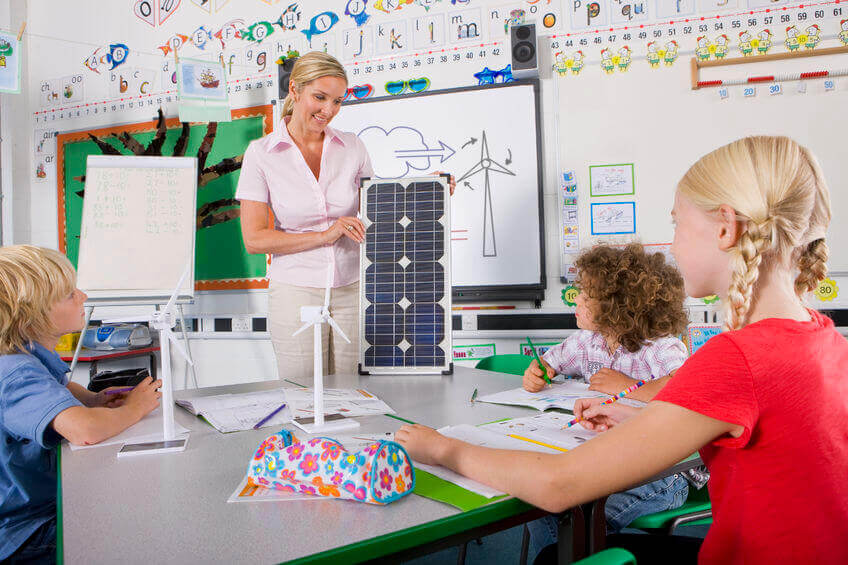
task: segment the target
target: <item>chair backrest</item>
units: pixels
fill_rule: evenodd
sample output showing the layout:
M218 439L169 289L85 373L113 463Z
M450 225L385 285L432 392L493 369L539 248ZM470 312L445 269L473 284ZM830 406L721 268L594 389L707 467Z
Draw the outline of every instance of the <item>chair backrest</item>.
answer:
M490 356L480 360L475 367L479 369L499 372L516 375L523 375L529 365L533 361L534 357L518 354L504 354Z

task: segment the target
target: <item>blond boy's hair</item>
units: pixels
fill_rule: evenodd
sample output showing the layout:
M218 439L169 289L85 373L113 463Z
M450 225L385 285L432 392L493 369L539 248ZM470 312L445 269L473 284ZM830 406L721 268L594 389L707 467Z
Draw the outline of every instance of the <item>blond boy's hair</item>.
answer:
M725 328L737 329L745 325L748 313L756 297L755 288L761 270L779 265L798 269L799 273L795 281L795 290L799 297L812 290L826 276L828 251L824 236L831 217L829 190L818 162L809 150L787 137L755 136L741 139L719 148L703 157L689 169L678 185L678 190L703 210L713 211L723 204L732 206L743 225L743 231L734 247L730 249L733 273L725 307Z
M302 90L303 86L319 78L326 76L332 76L343 79L347 83L348 79L343 65L333 56L320 51L312 51L298 58L294 65L290 78L290 83L299 94ZM294 101L291 96L287 96L283 104L282 113L283 117L293 114Z
M67 257L58 251L29 245L0 246L0 354L24 352L26 344L48 335L55 330L50 318L51 310L56 303L68 297L75 289L76 275L74 269Z

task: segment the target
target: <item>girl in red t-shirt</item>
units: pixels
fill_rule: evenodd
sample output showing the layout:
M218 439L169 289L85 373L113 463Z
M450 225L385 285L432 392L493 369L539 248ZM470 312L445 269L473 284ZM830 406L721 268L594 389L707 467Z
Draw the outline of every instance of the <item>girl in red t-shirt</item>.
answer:
M620 404L600 405L597 399L579 401L574 411L588 429L611 430L567 453L555 455L483 448L445 437L425 426L403 426L395 437L417 461L446 467L511 494L551 512L559 512L645 480L699 450L711 473L710 490L714 521L698 556L703 563L848 563L848 402L848 342L836 332L831 321L804 306L804 296L825 278L828 252L824 236L831 217L829 192L815 157L789 138L759 136L737 140L699 159L679 181L672 215L676 225L672 251L683 275L688 296L720 295L725 306L725 332L713 338L688 359L653 402L638 412Z

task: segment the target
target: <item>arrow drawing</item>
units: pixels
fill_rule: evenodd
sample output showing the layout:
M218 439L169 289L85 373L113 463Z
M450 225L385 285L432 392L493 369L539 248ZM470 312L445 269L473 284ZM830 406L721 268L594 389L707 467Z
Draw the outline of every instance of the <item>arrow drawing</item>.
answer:
M455 154L455 150L440 140L438 142L440 147L431 149L427 148L396 150L394 151L399 159L404 159L420 157L439 157L441 164Z
M505 162L506 165L510 165L512 161L512 156L511 149L508 148L508 156Z
M473 191L474 189L471 185L471 184L466 181L463 184L471 190Z
M469 141L465 142L462 146L461 149L464 149L467 145L476 143L477 139L473 137L471 137Z
M485 129L482 135L480 160L475 165L459 178L457 182L462 182L482 171L484 175L484 219L483 242L483 257L497 257L496 239L494 229L493 213L491 197L490 171L515 176L515 173L491 159L488 148Z

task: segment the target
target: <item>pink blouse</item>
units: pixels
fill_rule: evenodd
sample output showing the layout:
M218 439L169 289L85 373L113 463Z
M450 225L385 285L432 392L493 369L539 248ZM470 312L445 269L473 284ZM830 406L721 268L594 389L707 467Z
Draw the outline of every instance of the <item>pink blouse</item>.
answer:
M235 199L263 202L269 205L275 215L275 228L290 233L303 233L327 230L340 216L356 216L359 209L359 194L360 178L373 176L373 170L365 145L355 134L325 127L320 173L317 180L285 127L281 123L277 130L262 138L252 141L245 152ZM333 287L345 286L358 280L360 245L345 236L334 243L298 253L273 255L268 276L272 280L298 286L322 288L326 285L328 264L333 264Z

